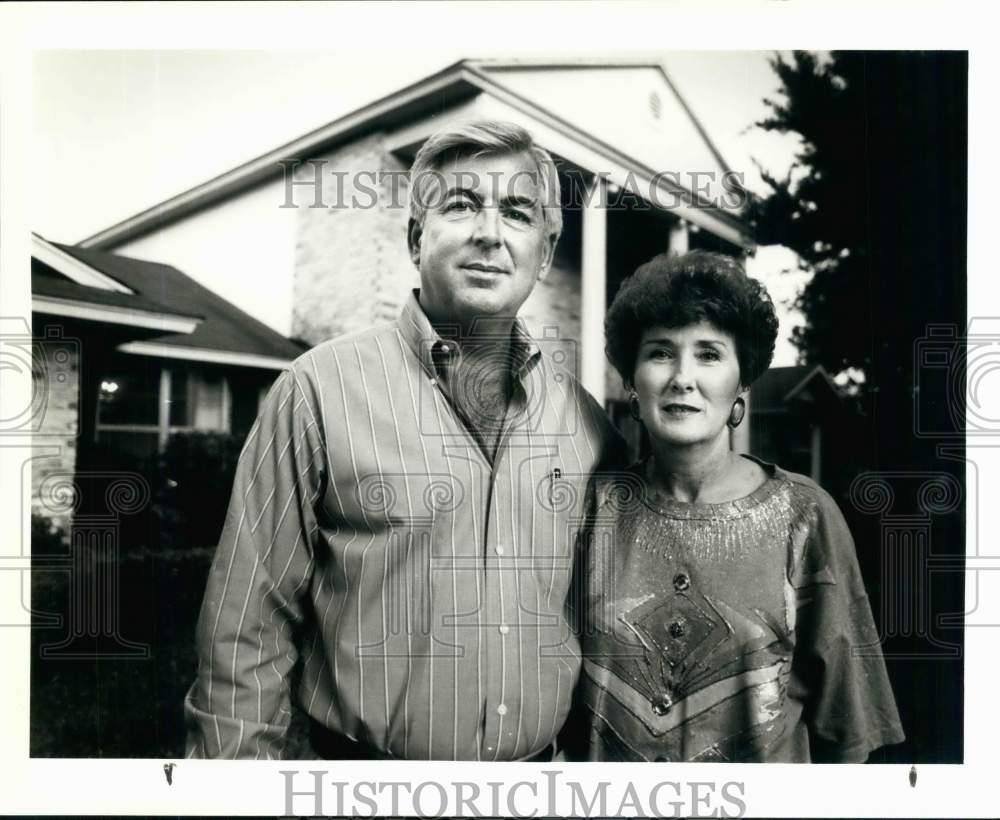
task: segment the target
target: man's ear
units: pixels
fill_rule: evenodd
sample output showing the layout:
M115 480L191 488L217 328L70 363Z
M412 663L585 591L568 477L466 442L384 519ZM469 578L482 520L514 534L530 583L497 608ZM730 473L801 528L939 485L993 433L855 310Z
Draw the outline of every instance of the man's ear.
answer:
M422 227L416 220L411 217L408 222L407 235L407 239L410 257L414 265L419 269L420 265L420 243L422 235Z
M537 277L537 281L542 281L547 276L554 258L554 250L558 239L552 235L546 235L544 240L545 244L541 265Z

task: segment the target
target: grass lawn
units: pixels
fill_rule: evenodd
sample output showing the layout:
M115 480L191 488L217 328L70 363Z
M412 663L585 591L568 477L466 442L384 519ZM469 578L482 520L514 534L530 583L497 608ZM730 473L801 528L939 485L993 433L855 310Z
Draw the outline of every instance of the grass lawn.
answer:
M30 754L34 757L170 758L183 756L184 733L182 699L195 674L194 630L214 547L183 550L131 550L117 563L119 635L128 642L148 646L147 657L121 657L113 640L99 643L83 635L73 646L81 657L43 657L43 647L60 644L69 634L70 572L45 569L40 559L32 576L32 610L62 617L61 626L44 626L36 614L32 637ZM78 580L91 581L117 569L109 563L92 559Z

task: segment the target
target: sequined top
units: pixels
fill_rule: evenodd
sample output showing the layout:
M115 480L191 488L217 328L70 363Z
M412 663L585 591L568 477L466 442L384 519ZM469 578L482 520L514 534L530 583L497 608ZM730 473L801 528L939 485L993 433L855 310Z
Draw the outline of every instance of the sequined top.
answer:
M755 762L862 761L877 747L904 740L850 533L833 499L809 479L762 463L769 478L749 496L721 504L688 504L662 498L647 487L641 465L612 481L598 481L591 524L581 541L576 615L585 659L578 689L576 748L569 753L589 760Z

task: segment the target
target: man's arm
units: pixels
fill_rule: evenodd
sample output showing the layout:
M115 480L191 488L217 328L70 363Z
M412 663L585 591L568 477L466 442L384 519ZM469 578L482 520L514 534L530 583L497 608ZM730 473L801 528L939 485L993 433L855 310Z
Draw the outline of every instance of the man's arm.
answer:
M280 759L290 718L290 674L299 656L291 633L303 618L302 600L313 566L313 540L317 527L314 505L322 494L326 474L322 430L294 370L284 372L271 389L240 457L223 533L211 568L197 629L198 675L185 700L188 757Z

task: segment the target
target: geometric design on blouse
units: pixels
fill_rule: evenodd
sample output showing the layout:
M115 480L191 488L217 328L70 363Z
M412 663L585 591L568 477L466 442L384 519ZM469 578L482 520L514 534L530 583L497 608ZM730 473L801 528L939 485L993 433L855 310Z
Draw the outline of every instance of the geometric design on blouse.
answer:
M759 612L746 615L700 594L701 605L689 594L675 593L663 597L653 596L618 615L619 629L623 627L635 642L633 651L626 653L593 653L590 660L614 673L645 698L654 714L663 715L670 711L676 702L714 682L743 671L771 664L789 653L791 648L778 625L771 626ZM605 634L606 639L614 640L614 636Z
M758 759L786 730L783 710L789 665L783 661L729 675L678 700L663 714L656 713L642 695L615 674L591 661L585 659L583 673L591 684L584 689L584 704L597 718L595 728L602 737L602 744L611 757L623 760L691 760L720 762ZM617 739L613 750L607 747L612 735Z
M721 619L715 619L686 595L677 594L666 601L653 599L619 616L621 621L634 633L644 647L644 676L650 688L651 701L666 696L675 697L678 680L685 674L687 667L686 660L708 640L713 644L726 637L727 631Z

